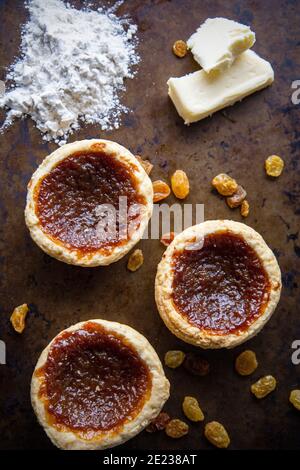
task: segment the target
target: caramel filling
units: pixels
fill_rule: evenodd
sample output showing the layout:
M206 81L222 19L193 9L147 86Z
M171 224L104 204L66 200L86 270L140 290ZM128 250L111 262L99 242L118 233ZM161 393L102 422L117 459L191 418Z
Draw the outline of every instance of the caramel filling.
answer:
M56 241L83 254L94 252L102 249L108 251L115 246L124 244L131 237L127 229L129 225L137 229L140 223L140 212L138 208L146 204L144 197L137 193L138 184L130 169L123 163L102 151L78 153L65 158L42 179L36 191L36 211L43 231ZM123 210L120 209L120 197L123 201Z
M254 250L239 236L228 231L224 231L205 236L203 247L197 250L185 250L175 253L173 259L173 301L176 308L191 324L203 330L207 330L213 333L220 334L237 333L247 329L264 311L269 300L270 286L269 278L260 260Z
M40 397L44 402L49 420L54 426L66 428L83 433L94 432L103 432L120 427L126 420L137 415L143 406L151 388L151 378L148 368L131 345L127 344L124 339L93 322L88 322L82 328L73 332L65 332L59 335L51 346L45 365L35 373L42 378L42 384L40 388Z

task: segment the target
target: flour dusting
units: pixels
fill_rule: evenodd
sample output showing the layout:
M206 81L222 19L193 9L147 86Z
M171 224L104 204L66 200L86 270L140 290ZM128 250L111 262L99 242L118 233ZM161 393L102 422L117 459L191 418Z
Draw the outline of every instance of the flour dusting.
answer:
M137 42L136 37L137 27L129 19L115 16L115 8L93 10L89 8L78 10L61 0L29 0L26 4L30 15L28 23L22 29L21 56L9 69L6 78L12 84L0 99L0 107L8 110L2 131L12 124L15 119L29 115L42 133L45 140L52 140L63 145L71 133L80 127L80 123L97 124L104 130L119 127L121 113L128 111L120 101L118 94L124 87L124 79L134 77L134 66L140 61L136 50Z

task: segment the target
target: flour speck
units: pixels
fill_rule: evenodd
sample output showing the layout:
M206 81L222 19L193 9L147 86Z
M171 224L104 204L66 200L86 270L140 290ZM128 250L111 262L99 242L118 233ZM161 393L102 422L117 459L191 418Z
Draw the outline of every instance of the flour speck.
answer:
M60 144L65 143L69 135L83 124L98 124L102 130L117 128L120 124L120 115L127 110L120 100L119 92L124 89L124 79L134 77L134 70L139 58L136 50L137 44L136 33L138 28L129 19L116 16L114 8L93 10L89 8L78 10L61 0L29 0L26 5L29 11L29 21L22 29L21 56L8 70L6 81L12 84L0 98L0 107L8 109L2 131L12 124L15 119L30 116L42 133L45 140L53 140Z

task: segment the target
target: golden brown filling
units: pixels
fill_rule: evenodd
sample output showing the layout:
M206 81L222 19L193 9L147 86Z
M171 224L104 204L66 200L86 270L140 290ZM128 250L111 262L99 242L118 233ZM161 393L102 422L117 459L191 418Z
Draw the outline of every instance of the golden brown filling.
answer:
M83 153L79 153L71 155L58 164L54 169L42 179L36 193L37 209L37 214L44 232L70 248L86 253L123 244L128 238L127 228L129 224L135 224L138 229L140 213L134 209L137 204L145 205L145 198L137 193L137 181L131 174L130 169L111 155L107 155L104 151ZM125 211L120 209L120 197L127 197ZM109 208L115 208L114 212Z
M40 397L44 400L47 413L54 425L66 427L75 431L88 432L108 431L121 425L130 417L134 417L142 407L151 387L151 377L147 366L141 359L131 345L125 343L124 339L93 322L88 322L82 328L73 332L64 332L55 340L50 349L47 360L43 368L37 371L37 375L43 378L43 383L40 389Z
M205 237L202 249L194 250L185 250L174 254L173 261L173 301L177 309L193 325L201 329L210 331L218 334L237 333L246 329L264 312L269 297L270 287L268 276L260 260L253 249L239 236L227 231L216 233Z

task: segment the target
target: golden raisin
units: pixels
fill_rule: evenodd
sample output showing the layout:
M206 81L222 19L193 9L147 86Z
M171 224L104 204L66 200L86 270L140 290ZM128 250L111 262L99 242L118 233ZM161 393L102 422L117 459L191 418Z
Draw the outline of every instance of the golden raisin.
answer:
M182 58L187 55L187 50L188 50L186 42L182 40L177 40L173 45L172 49L174 54L178 57L181 58Z
M183 351L177 350L170 350L165 354L165 358L164 358L166 366L167 366L174 369L180 366L183 362L185 358L185 354Z
M178 199L184 199L188 196L189 192L189 182L188 178L186 174L183 170L176 170L172 176L171 179L171 184L172 190L175 195Z
M211 182L213 187L218 191L218 193L224 196L229 196L233 195L236 191L238 187L238 185L235 179L226 174L221 173L213 178L212 182Z
M265 166L266 172L268 176L276 177L280 176L283 170L284 166L284 161L279 156L275 155L272 155L267 158L265 162Z
M147 426L146 431L150 433L156 432L165 429L167 425L170 420L170 416L165 412L161 412L155 419L151 421L149 425Z
M214 421L213 421L206 424L204 433L206 438L207 438L210 443L219 448L226 448L228 447L230 443L230 439L228 434L226 430L222 424L218 422Z
M187 395L184 399L182 406L185 416L190 420L194 422L203 421L204 419L204 415L202 411L196 398L188 396Z
M240 210L242 217L247 217L249 214L250 208L249 203L245 198L242 203L240 207Z
M256 360L256 355L253 351L249 350L244 350L236 359L235 364L235 368L238 373L243 376L246 376L252 374L256 369L258 365L257 358Z
M158 202L168 197L169 196L171 191L169 186L168 185L168 184L163 181L159 180L152 182L153 188L153 194L154 192L153 200L154 202Z
M174 240L175 234L174 232L170 232L165 234L164 234L161 239L161 243L165 246L167 246Z
M128 270L132 271L133 272L137 271L142 265L144 261L142 250L138 249L136 249L130 256L127 265Z
M296 389L291 391L289 399L290 403L298 410L300 411L300 390L298 389Z
M230 208L235 208L241 205L245 198L246 198L247 194L246 190L240 185L238 185L238 187L235 193L231 196L226 198L227 203Z
M263 398L273 391L276 387L276 380L273 376L269 375L261 378L255 383L251 385L251 392L259 399Z
M15 308L10 318L13 327L16 332L21 333L24 331L25 327L25 320L29 309L27 304L23 304Z
M183 365L186 370L194 375L199 376L204 376L208 374L210 369L210 366L207 360L200 356L199 354L195 353L188 353L184 361Z
M147 174L149 175L151 172L153 168L153 166L148 159L144 159L139 155L135 155L136 158L144 169Z
M178 419L171 419L166 426L165 431L168 436L174 438L180 438L187 434L189 430L189 425L184 422Z

